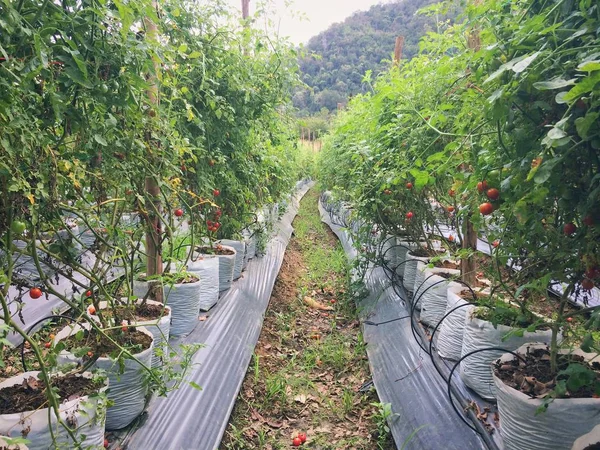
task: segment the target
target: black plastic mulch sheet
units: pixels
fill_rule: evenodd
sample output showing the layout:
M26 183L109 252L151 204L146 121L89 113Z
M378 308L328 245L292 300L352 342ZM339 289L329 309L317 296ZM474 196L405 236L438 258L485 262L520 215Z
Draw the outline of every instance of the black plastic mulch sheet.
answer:
M391 404L394 416L388 421L397 447L408 450L425 450L442 449L446 450L491 449L497 448L482 428L480 435L468 427L453 410L447 392L447 383L437 372L430 358L419 346L412 332L409 318L377 326L363 324L363 331L374 384L381 402ZM366 320L377 323L410 315L410 311L392 288L382 267L370 267L364 280L369 295L359 303L362 323ZM328 225L340 240L349 258L354 259L357 254L344 228L332 221L328 213L319 205L322 221ZM462 411L462 405L468 404L470 395L455 372L453 389L458 410ZM474 428L481 427L473 423ZM486 436L485 442L481 435Z
M261 331L265 312L268 305L273 287L282 263L285 250L293 232L292 223L297 213L300 200L313 184L306 184L294 195L292 203L280 221L276 224L275 237L269 242L265 256L252 259L242 276L208 313L206 321L200 321L194 330L188 336L170 341L175 346L181 343L201 343L205 345L194 357L195 367L187 379L202 386L201 392L186 383L165 398L156 398L151 401L147 410L139 422L139 428L132 431L125 439L125 448L133 450L214 450L219 446L244 378Z

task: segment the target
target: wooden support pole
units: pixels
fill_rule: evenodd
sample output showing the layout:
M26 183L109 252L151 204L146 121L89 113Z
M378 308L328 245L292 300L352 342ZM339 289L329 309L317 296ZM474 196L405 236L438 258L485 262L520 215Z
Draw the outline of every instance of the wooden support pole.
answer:
M148 212L147 221L147 229L145 238L147 258L147 276L151 277L163 274L162 249L162 231L160 213L162 209L160 198L160 188L157 180L151 176L145 178L146 202L146 208ZM147 95L150 106L147 110L150 117L156 117L159 102L158 73L160 69L159 63L155 60L153 64L153 71L147 75L148 81ZM156 24L146 17L144 21L146 27L148 40L158 42L158 30ZM162 283L156 282L151 284L151 290L150 297L159 302L163 302L163 291L161 287ZM151 137L152 132L146 131L146 143L149 148L157 144ZM158 5L153 3L155 9ZM150 153L148 158L153 158Z
M396 39L394 55L394 64L399 67L402 57L404 41L404 36L398 36Z
M249 1L251 0L242 0L242 17L244 20L248 19L249 15Z

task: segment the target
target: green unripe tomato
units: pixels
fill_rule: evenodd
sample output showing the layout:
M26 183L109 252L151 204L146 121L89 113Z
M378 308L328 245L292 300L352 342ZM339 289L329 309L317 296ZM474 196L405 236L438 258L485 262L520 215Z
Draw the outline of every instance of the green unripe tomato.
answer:
M15 220L11 224L11 231L16 234L20 235L24 232L26 228L26 224L23 222Z
M99 88L102 93L107 93L109 89L107 85L104 83L102 83Z

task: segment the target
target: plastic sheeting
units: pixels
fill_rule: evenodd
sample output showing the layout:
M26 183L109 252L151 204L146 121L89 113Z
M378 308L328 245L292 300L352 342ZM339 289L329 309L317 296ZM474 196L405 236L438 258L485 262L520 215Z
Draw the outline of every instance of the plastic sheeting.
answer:
M464 331L467 314L474 306L464 306L470 303L457 294L465 288L461 285L452 285L447 287L447 307L445 313L446 318L443 321L439 329L439 334L437 342L438 354L443 358L458 361L461 357Z
M98 358L92 368L104 370L109 380L108 399L113 401L114 405L108 408L106 415L106 430L116 430L128 426L144 409L148 387L146 371L142 365L150 367L152 362L153 348L153 343L149 348L135 355L136 360L127 358L120 361L105 357ZM66 350L62 350L58 356L58 365L64 365L72 363L80 364L82 360ZM66 327L57 334L55 342L65 339L83 328L79 324L72 327ZM152 336L150 332L143 327L138 327L137 330Z
M479 435L468 428L452 410L448 397L446 384L435 369L431 360L418 345L412 333L409 319L405 319L379 326L362 325L374 383L381 402L391 404L395 416L388 422L398 448L413 450L443 449L448 450L487 449L486 442ZM410 312L404 300L399 298L388 281L383 267L369 267L364 279L369 295L358 304L362 318L376 323L407 316ZM354 260L356 252L348 235L343 228L333 222L320 204L322 219L338 236L349 258ZM469 402L462 396L454 399L460 409Z
M600 424L600 407L598 399L590 398L566 399L554 399L545 412L538 414L537 410L543 403L543 399L533 398L508 386L494 375L494 381L498 394L498 403L502 422L501 432L506 450L563 450L571 448L577 438L591 431L596 425ZM529 345L525 344L518 349L517 353L525 355L528 347L538 347L538 345ZM504 354L500 361L509 361L515 358L512 354ZM585 355L590 359L596 356L577 351L578 354Z
M236 255L234 265L233 276L233 280L236 280L240 278L243 267L246 249L245 241L240 241L226 239L218 242L221 244L235 249Z
M30 441L27 447L31 450L46 450L51 447L52 439L51 428L54 434L59 448L75 448L74 442L62 425L58 424L55 414L47 408L41 408L37 410L11 414L0 415L0 435L18 438L24 437ZM72 400L62 399L59 409L60 418L66 423L75 422L77 427L74 433L82 448L102 448L104 440L104 423L101 419L104 413L105 405L98 401L98 397L83 396ZM38 378L39 372L26 372L6 380L0 383L0 389L21 384L30 377ZM92 374L87 372L81 375L90 378ZM49 425L49 416L51 421Z
M200 289L203 281L199 278L196 282L177 284L165 287L165 304L170 307L172 316L170 334L173 336L180 336L192 331L196 325L200 306ZM195 276L198 274L190 273Z
M460 275L460 271L452 269L436 268L430 268L423 266L420 272L424 277L423 281L416 290L415 297L419 297L421 305L421 313L420 320L427 325L435 327L444 316L448 304L447 297L447 291L449 286L461 286L456 283L441 276L439 274Z
M491 322L472 317L476 310L474 307L467 315L464 332L461 357L478 350L493 347L502 348L508 350L515 350L525 343L532 342L550 342L552 333L551 329L532 332L526 332L521 336L511 333L517 329L498 324L496 328ZM488 350L476 353L463 360L460 365L460 375L466 385L470 387L484 399L494 400L496 396L490 363L503 355L503 350Z
M297 212L300 200L312 184L299 184L300 191L295 194L289 208L275 227L275 237L268 243L265 256L249 262L246 275L234 283L204 321L199 321L193 332L184 338L172 339L172 344L201 343L206 344L194 357L194 368L187 380L198 384L204 389L200 391L185 383L166 398L157 398L152 400L145 415L141 419L142 427L132 430L124 440L127 450L193 450L213 450L218 448L261 331L264 315L270 299L271 292L283 260L284 252L293 231L291 224Z
M187 270L197 275L200 279L199 295L200 299L199 304L200 311L208 311L218 302L219 294L219 258L215 255L206 255L188 263Z

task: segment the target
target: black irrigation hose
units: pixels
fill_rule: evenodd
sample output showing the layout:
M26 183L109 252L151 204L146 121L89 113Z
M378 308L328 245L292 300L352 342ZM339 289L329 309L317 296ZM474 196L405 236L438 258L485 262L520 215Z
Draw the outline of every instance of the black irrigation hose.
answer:
M412 316L408 315L406 316L404 316L397 318L381 322L363 321L363 325L379 326L381 325L390 323L409 318Z
M41 323L47 321L55 319L55 318L66 319L72 322L76 322L76 319L70 316L63 315L57 314L59 315L52 315L41 319L32 324L26 332L28 336L36 326ZM24 371L27 372L26 362L25 361L24 355L25 341L21 346L21 350L20 354L23 367Z
M455 364L451 370L449 376L448 380L446 381L447 387L447 394L449 398L452 407L456 413L467 426L477 433L481 435L481 432L469 423L458 410L455 405L452 396L451 388L451 384L452 376L463 360L475 354L486 351L501 351L505 353L510 353L525 362L527 361L520 355L513 351L500 347L487 347L475 350L474 350L461 357Z

